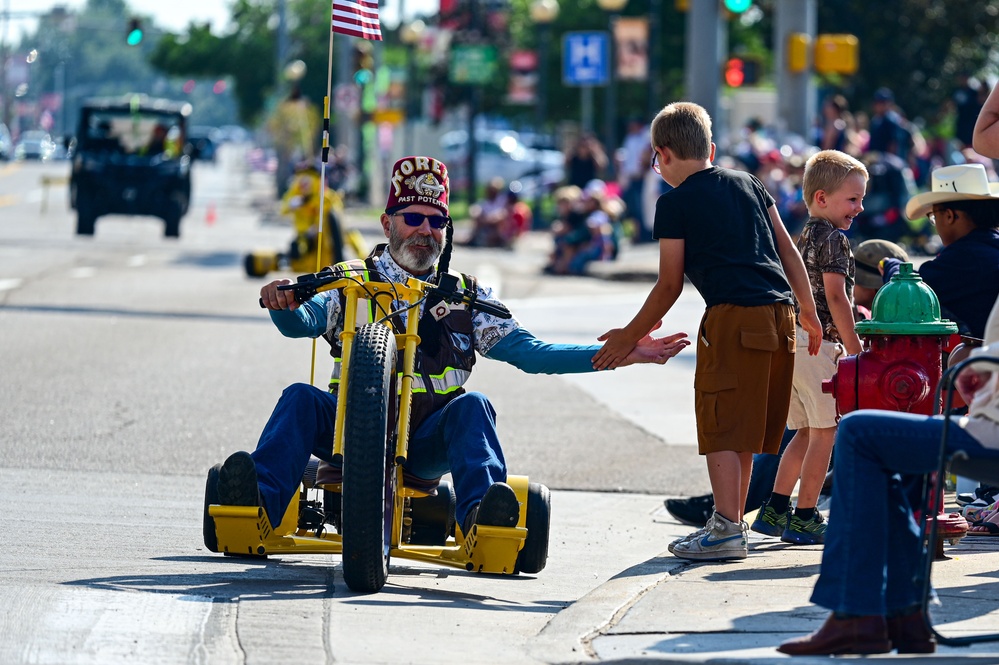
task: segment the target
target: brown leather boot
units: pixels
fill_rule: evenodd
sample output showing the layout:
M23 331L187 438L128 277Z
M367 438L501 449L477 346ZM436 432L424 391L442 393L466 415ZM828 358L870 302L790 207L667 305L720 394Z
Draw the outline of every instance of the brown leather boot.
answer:
M884 616L867 616L838 619L831 613L821 628L812 634L785 642L776 649L780 652L791 655L872 654L891 652L892 644L888 637L886 622Z
M936 645L934 636L929 629L923 611L919 609L909 614L891 617L887 618L887 630L894 649L900 654L916 653L920 654L927 653L934 653Z

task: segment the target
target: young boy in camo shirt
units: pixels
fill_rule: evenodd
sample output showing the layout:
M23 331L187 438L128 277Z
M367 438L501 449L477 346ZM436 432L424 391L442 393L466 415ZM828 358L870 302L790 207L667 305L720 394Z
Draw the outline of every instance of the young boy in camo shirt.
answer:
M853 157L837 150L826 150L813 155L806 163L802 188L810 216L797 241L797 247L804 261L823 333L820 351L815 357L802 352L796 353L787 428L797 430L781 458L772 495L764 503L751 527L753 531L780 538L783 542L802 545L823 543L826 525L815 506L829 465L837 424L834 396L822 392L821 383L835 374L839 358L846 354L855 355L862 351L861 341L855 330L853 292L855 280L855 261L850 244L844 233L862 209L869 174L864 165ZM792 513L789 496L800 479L797 505ZM798 346L807 345L808 335L799 329L797 333Z

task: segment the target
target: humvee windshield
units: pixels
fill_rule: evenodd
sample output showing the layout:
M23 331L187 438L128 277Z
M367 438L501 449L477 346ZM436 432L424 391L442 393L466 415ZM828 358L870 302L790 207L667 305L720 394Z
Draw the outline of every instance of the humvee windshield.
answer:
M81 147L89 151L104 151L117 154L151 156L162 154L166 158L174 158L180 155L184 142L182 116L157 113L129 112L103 109L91 111L86 119L81 138Z

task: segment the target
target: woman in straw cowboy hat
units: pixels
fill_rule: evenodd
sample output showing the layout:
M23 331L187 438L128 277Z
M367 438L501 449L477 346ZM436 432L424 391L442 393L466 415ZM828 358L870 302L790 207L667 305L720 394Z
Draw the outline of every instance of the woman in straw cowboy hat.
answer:
M965 164L945 167L933 171L931 191L916 195L906 205L906 215L910 220L928 217L934 225L944 247L937 257L919 267L920 276L936 293L945 317L957 322L962 333L978 339L983 338L987 316L999 293L999 184L988 182L985 169L981 164ZM885 262L885 280L890 279L902 262L891 259Z

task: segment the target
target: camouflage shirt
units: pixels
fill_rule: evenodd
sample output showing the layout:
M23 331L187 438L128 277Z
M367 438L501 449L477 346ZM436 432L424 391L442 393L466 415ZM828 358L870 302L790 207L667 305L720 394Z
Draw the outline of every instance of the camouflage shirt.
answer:
M815 303L818 317L823 327L823 339L835 342L842 341L833 321L827 301L823 279L823 273L833 273L845 275L846 296L853 307L853 290L855 279L855 262L849 240L827 220L811 217L807 221L797 241L797 247L804 261Z

